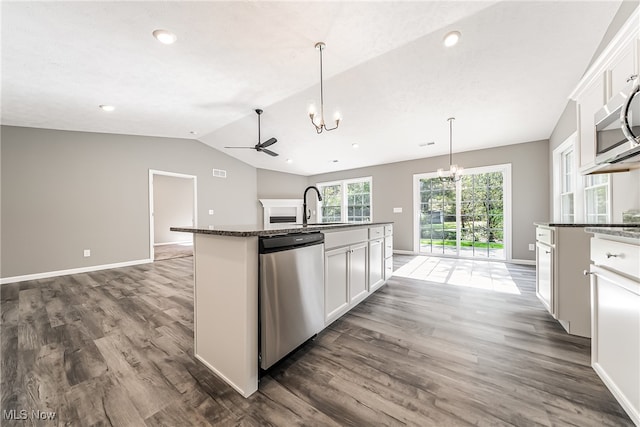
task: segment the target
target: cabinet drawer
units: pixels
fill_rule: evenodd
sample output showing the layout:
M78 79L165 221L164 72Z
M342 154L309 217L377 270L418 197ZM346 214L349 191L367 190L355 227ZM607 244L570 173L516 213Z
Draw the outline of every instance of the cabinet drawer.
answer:
M359 229L344 231L324 232L325 238L325 250L338 247L351 245L357 243L366 242L368 238L367 234L369 229L365 228L357 228Z
M640 246L610 240L595 238L591 238L591 258L594 264L637 278L640 277Z
M553 243L553 230L549 228L536 227L536 241L550 245L554 244Z
M384 246L385 244L384 253L384 258L388 258L392 256L393 254L393 236L389 236L384 238Z
M369 230L369 239L374 239L379 238L384 236L384 227L380 226L378 227L370 227Z
M391 224L389 224L384 226L384 235L387 236L391 236L393 233L393 225Z
M391 257L385 259L385 272L384 276L385 280L389 279L392 275L393 273L393 258Z

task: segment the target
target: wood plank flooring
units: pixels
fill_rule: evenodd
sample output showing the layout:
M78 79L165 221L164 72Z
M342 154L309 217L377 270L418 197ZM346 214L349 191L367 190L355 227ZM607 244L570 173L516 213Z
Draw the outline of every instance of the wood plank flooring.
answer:
M416 276L397 277L263 377L258 392L246 400L193 359L193 290L192 257L183 257L137 266L5 285L1 286L1 405L3 426L263 426L372 426L376 425L449 426L625 426L633 424L590 366L590 340L568 335L546 311L534 296L535 271L530 267L510 266L505 267L520 293L506 293L428 282ZM56 413L53 420L34 420L32 410ZM412 257L395 256L396 268L410 261Z

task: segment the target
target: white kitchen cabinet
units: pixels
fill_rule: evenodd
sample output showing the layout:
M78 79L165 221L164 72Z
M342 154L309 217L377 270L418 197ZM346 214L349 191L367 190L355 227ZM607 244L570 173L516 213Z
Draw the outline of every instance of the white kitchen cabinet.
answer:
M623 170L628 170L628 165L595 165L596 148L595 141L595 128L594 117L597 111L602 108L611 97L623 90L630 76L638 74L640 55L640 27L638 23L640 16L640 9L636 9L598 58L593 61L591 66L585 73L570 96L576 102L577 112L577 129L578 133L577 154L578 165L580 173L585 174L596 172Z
M350 299L349 290L349 261L350 247L345 247L336 249L325 251L325 324L328 324L346 312L349 308Z
M351 246L348 259L349 263L349 301L351 306L355 305L364 299L368 295L369 291L367 272L368 270L368 243L362 243L362 244Z
M605 384L636 425L640 425L640 240L633 244L611 240L606 236L596 235L591 241L591 257L594 263L591 267L592 341L592 366Z
M357 305L384 284L392 269L392 225L388 224L383 226L378 225L341 231L325 231L325 327ZM385 246L388 242L391 246L388 250Z
M536 294L547 310L553 315L555 315L552 288L553 290L553 247L539 242L536 245L537 276L536 274Z
M393 224L387 224L384 229L384 268L384 280L385 282L392 276L393 272Z
M385 276L385 253L383 245L384 239L376 239L369 242L369 282L370 292L374 291L384 284Z
M595 79L576 100L577 105L578 119L577 127L578 131L578 148L579 154L577 158L579 162L579 170L584 171L595 166L596 141L595 140L595 124L594 117L597 111L601 109L605 102L605 83L604 74Z
M538 225L536 229L536 294L545 307L550 313L564 328L568 333L585 337L590 337L591 333L589 280L583 275L583 271L589 267L589 236L582 227L556 225L554 226Z

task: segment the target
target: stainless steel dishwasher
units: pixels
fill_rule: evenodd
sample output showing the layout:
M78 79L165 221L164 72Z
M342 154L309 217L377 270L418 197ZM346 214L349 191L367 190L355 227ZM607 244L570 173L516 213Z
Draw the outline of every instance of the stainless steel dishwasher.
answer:
M324 235L320 233L301 233L278 236L260 237L259 242L260 258L259 262L260 338L260 368L267 369L323 329L324 325Z

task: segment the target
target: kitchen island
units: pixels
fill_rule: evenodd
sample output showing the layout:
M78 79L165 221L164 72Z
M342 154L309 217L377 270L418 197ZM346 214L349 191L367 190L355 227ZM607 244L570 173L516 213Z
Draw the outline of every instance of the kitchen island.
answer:
M246 398L258 389L259 369L259 319L258 309L259 255L258 246L260 237L303 233L322 232L325 236L324 276L325 296L325 326L345 313L385 283L392 270L392 225L388 222L341 224L279 225L267 227L259 226L171 227L171 231L194 233L194 356Z

